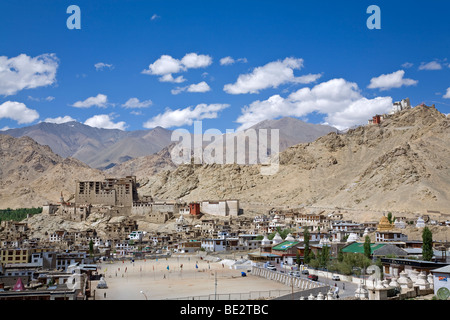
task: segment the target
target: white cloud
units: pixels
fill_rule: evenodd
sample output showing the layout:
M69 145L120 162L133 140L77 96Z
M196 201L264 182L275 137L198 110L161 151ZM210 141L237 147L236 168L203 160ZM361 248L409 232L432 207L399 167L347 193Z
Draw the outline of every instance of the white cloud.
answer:
M19 91L25 89L29 89L51 85L56 82L56 73L58 66L58 60L55 54L45 54L37 56L33 58L21 53L18 57L9 58L5 56L0 56L0 94L7 96L16 94Z
M2 128L1 127L0 131L5 131L11 129L10 127L6 126Z
M106 68L110 69L114 69L114 66L112 64L108 64L101 62L97 63L94 66L98 72L99 70L101 71L105 69Z
M322 74L308 74L302 76L296 77L294 82L296 83L307 84L315 82L320 78L322 77Z
M235 60L235 59L230 56L226 56L228 57L221 58L220 61L220 65L231 65L237 62L247 63L247 59L245 58L239 58Z
M27 108L25 104L19 102L11 101L7 101L0 105L0 118L8 118L14 120L18 122L18 124L30 123L34 121L39 118L39 113L35 110Z
M426 63L422 62L418 69L421 70L441 70L442 68L441 64L439 62L435 61L433 61Z
M174 78L172 74L183 72L189 69L204 68L208 66L212 63L212 58L207 55L199 55L195 53L188 53L180 60L174 58L169 55L163 55L153 63L149 65L148 69L144 69L142 72L143 74L154 75L160 76L160 82L169 82L180 83L186 80L181 76Z
M126 108L145 108L151 106L153 102L150 100L146 100L141 102L138 98L129 98L122 106Z
M329 113L325 118L326 123L331 125L341 130L352 127L352 126L364 124L376 114L384 114L391 110L392 106L392 97L377 97L373 99L369 99L362 97L341 110L339 111Z
M228 104L199 104L194 107L190 106L186 108L182 109L175 109L177 110L167 109L165 112L154 117L143 124L144 128L154 128L158 126L166 128L175 127L179 127L185 125L192 125L193 122L197 120L208 119L212 119L217 118L219 112L228 107Z
M303 59L286 58L282 61L277 61L271 62L263 66L255 68L250 74L240 74L235 84L226 84L224 87L224 91L230 94L259 93L260 90L268 88L276 88L280 85L287 83L307 83L315 81L320 75L309 75L295 78L293 70L300 69L303 67Z
M175 73L178 73L185 70L185 68L182 64L180 60L174 58L168 55L163 55L158 59L154 62L155 63L150 64L148 69L142 71L142 73L146 74L157 75L163 75Z
M88 98L83 101L79 101L75 102L72 106L78 108L88 108L94 106L103 107L103 108L107 106L107 96L102 94L98 94L97 96Z
M49 118L47 118L43 121L46 122L60 124L68 122L77 121L71 117L67 115L63 117Z
M113 120L112 116L105 114L101 114L99 115L95 115L84 122L84 124L88 125L92 127L108 129L118 129L124 131L127 126L125 122L121 121L116 123L113 122Z
M176 87L176 88L171 90L171 92L174 96L175 95L179 94L184 91L189 87Z
M160 80L162 82L182 83L183 82L187 80L182 76L179 76L175 78L173 78L172 74L167 74L160 77L159 81Z
M31 96L28 96L28 100L35 101L40 101L40 98L35 98Z
M191 92L200 93L207 92L211 90L209 85L204 81L201 82L197 84L192 84L188 86L184 87L178 87L172 90L171 89L171 93L175 95L180 93L184 91Z
M450 99L450 87L448 88L447 89L446 93L443 97L443 98Z
M46 100L44 101L49 101L49 102L54 100L56 98L52 96L49 96L45 98L37 98L30 96L28 96L28 100L40 102L38 101Z
M188 92L198 92L202 93L203 92L207 92L211 90L209 85L204 81L201 82L197 84L194 84L190 85L187 89Z
M339 129L343 129L355 125L367 123L367 120L375 114L388 112L392 107L392 98L388 97L377 98L369 100L361 96L360 91L356 83L346 81L345 79L334 79L318 84L312 88L302 88L292 93L285 99L279 95L273 95L269 99L262 101L255 101L241 110L242 113L235 122L242 124L237 130L244 130L264 120L288 116L299 117L303 117L311 113L316 112L325 115L326 122Z
M152 22L153 21L157 19L161 17L156 14L153 14L151 18Z
M414 63L406 62L401 65L403 68L410 68L414 65L412 64Z
M402 70L397 71L390 74L383 74L377 77L372 78L368 87L372 89L378 88L382 91L384 90L388 90L392 88L399 88L403 86L407 86L416 85L419 81L411 79L403 78L406 71Z
M212 59L210 56L206 55L199 55L195 53L188 53L182 58L181 62L185 67L189 69L192 68L204 68L212 64Z
M220 65L230 65L235 63L235 60L230 56L226 56L228 57L221 58L220 61Z

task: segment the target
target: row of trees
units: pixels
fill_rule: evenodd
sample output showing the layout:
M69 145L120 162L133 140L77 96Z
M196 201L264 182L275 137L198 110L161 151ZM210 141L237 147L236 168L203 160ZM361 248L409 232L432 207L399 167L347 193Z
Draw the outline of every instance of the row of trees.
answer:
M323 246L321 251L318 252L317 257L310 248L309 242L310 236L308 228L306 228L304 232L304 264L306 264L313 268L319 268L337 272L347 275L358 273L374 263L371 258L370 238L366 236L366 240L364 244L364 254L356 253L351 253L343 254L342 250L339 250L337 258L331 257L330 248L327 246ZM297 254L297 264L300 264L300 256ZM377 260L375 264L381 267L381 261Z
M304 232L304 263L314 268L321 268L347 275L354 274L356 269L359 272L366 269L369 265L376 264L382 271L382 264L380 258L373 262L372 258L371 241L368 236L365 237L365 241L363 246L364 250L364 254L358 253L348 253L344 255L341 248L339 251L337 258L332 258L330 254L330 250L328 246L324 246L320 252L316 256L309 246L310 234L307 227ZM423 243L422 250L422 259L426 261L431 261L433 256L432 237L432 233L426 226L422 233L422 239ZM297 264L300 265L301 261L300 257L297 253Z
M37 214L42 213L42 207L37 207L39 208L32 207L34 208L25 208L13 209L9 208L5 209L0 209L0 221L20 221L26 218L27 218L27 214L31 216Z

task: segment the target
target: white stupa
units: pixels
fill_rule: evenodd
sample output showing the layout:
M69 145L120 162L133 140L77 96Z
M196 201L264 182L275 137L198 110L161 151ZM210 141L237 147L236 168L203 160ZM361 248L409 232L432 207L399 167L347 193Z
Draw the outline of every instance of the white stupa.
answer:
M408 291L412 288L413 288L413 281L410 279L405 271L401 271L403 272L400 272L400 276L397 281L398 284L400 285L401 289L403 292Z
M330 241L328 237L323 237L325 238L321 238L319 242L319 244L324 245L330 245Z
M364 231L363 238L364 238L369 235L369 229L367 228L366 227Z
M270 245L271 243L272 242L268 239L267 235L264 235L264 237L262 241L261 240L261 245L264 246Z
M355 297L361 299L367 299L368 297L368 292L365 287L362 283L363 282L360 282L355 292Z
M275 245L281 243L283 240L278 232L277 232L274 237L272 241L273 244Z
M420 216L417 220L416 225L417 228L421 228L425 227L425 222L423 218L421 217Z
M422 271L423 272L420 272L415 282L415 285L419 287L419 289L424 290L426 290L430 288L430 283L428 282L426 274Z
M295 241L294 236L293 238L292 234L289 233L285 240L288 241Z
M395 220L394 222L395 228L401 229L405 229L406 227L406 223L404 221L400 220Z
M359 238L356 233L350 233L349 237L348 237L346 242L348 243L355 242L359 240Z

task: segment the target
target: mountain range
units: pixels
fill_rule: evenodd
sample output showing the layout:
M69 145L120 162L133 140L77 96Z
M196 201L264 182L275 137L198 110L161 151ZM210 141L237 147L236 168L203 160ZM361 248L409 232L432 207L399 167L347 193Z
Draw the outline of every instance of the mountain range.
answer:
M74 191L76 179L85 180L95 180L110 176L136 175L140 184L138 191L141 195L150 195L157 199L212 200L238 198L245 213L259 207L269 209L274 206L297 206L340 207L363 211L378 210L414 212L424 212L432 210L450 213L450 144L450 119L433 107L419 106L384 117L381 124L366 125L351 129L344 133L335 131L322 135L313 141L297 143L285 148L279 155L280 168L274 175L260 175L261 165L231 164L184 164L176 166L169 159L174 143L164 146L156 153L131 159L106 170L94 169L74 157L65 158L57 154L48 146L42 145L28 137L15 138L9 135L0 135L0 208L41 206L45 201L57 202L62 191L67 199ZM286 129L291 119L280 119L269 123L283 123Z
M363 211L378 210L413 212L424 212L428 210L448 212L450 205L450 143L450 119L433 107L419 106L385 117L381 124L361 126L343 133L332 132L317 139L313 142L296 144L282 151L279 156L280 164L278 172L272 175L260 175L260 165L215 164L205 165L188 164L179 166L173 170L166 170L148 178L147 183L138 192L160 199L183 199L187 201L209 199L240 199L243 207L249 211L255 208L269 208L273 206L312 206L338 208L350 208Z
M152 156L171 144L172 131L161 127L148 130L125 131L117 129L106 129L93 127L73 121L59 124L43 122L27 127L5 130L0 133L16 137L28 136L40 144L49 146L53 152L65 158L70 157L80 160L91 167L103 170L108 169L132 159L145 156ZM256 125L251 129L265 128L270 129L280 129L280 146L281 150L298 143L313 141L317 138L329 132L334 132L338 130L327 125L311 124L293 118L284 118L277 120L264 121Z
M73 121L60 124L43 122L35 125L21 128L6 130L0 133L16 137L21 137L26 136L30 137L40 144L49 146L53 152L65 158L72 157L81 161L93 168L104 169L109 168L133 158L155 153L171 143L171 137L172 131L159 127L149 130L125 131L117 129L106 129L93 127L77 122Z

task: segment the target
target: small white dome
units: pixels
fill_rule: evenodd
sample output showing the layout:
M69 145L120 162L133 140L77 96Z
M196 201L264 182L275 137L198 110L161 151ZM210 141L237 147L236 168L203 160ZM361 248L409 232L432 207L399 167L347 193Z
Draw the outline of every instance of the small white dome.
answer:
M355 242L359 240L359 239L356 233L350 233L349 237L348 237L346 242L348 243L353 242Z
M285 240L288 241L295 241L294 236L293 238L292 234L288 234L288 235Z
M281 243L283 240L279 234L278 232L277 232L272 241L275 244Z

